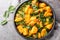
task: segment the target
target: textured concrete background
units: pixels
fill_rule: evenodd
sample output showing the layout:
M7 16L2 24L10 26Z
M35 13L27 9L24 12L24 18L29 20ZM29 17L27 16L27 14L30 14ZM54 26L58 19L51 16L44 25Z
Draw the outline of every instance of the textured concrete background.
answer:
M5 26L0 25L0 40L27 40L23 38L16 32L13 21L14 15L14 14L15 13L11 14L7 20L9 21L8 24L4 25ZM1 22L4 18L3 19L3 15L5 11L6 9L7 11L7 7L8 9L9 5L11 5L11 4L15 6L18 5L18 1L16 0L1 0L0 3L0 20ZM43 0L49 3L54 9L56 14L56 19L60 21L60 14L59 16L60 12L60 0ZM54 33L52 37L47 40L60 40L60 24L58 24L58 26L56 30L54 30ZM26 0L21 0L21 2L25 1Z

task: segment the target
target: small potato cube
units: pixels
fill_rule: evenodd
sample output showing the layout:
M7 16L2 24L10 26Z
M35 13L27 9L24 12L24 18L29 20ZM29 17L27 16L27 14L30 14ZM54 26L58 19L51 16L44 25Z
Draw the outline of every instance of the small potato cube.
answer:
M30 21L30 14L25 14L25 17L24 18L26 23L29 23Z
M45 22L44 25L48 25L49 23L50 22Z
M33 21L32 21L28 24L32 26L37 22Z
M51 12L51 10L50 6L46 6L44 10L48 11L46 12Z
M38 29L36 26L33 26L31 30L29 30L29 36L31 36L33 34L37 33Z
M41 12L43 12L43 8L42 8L38 10Z
M18 25L20 26L17 26L18 31L22 34L23 32L23 25Z
M46 18L46 23L45 21L44 25L48 25L49 23L49 18Z
M49 31L52 27L52 23L45 26L45 27L49 29Z
M36 26L33 26L31 32L33 34L37 33L38 29Z
M38 38L41 38L41 33L38 33Z
M33 13L33 9L31 7L30 9L29 7L28 14L32 14Z
M37 1L38 0L32 0L32 5L35 5Z
M43 24L44 23L40 22L40 28L43 27Z
M30 5L26 5L25 12L27 14L30 7Z
M42 38L43 37L45 36L47 32L46 29L42 29L41 34Z
M36 18L36 16L33 16L29 19L32 21L34 21Z
M20 21L24 19L21 17L16 17L15 20L15 22L19 22Z
M27 28L23 28L23 34L24 36L28 35L28 29Z
M41 3L40 2L39 7L46 7L46 4L45 3Z
M52 13L46 12L44 14L45 17L52 16Z

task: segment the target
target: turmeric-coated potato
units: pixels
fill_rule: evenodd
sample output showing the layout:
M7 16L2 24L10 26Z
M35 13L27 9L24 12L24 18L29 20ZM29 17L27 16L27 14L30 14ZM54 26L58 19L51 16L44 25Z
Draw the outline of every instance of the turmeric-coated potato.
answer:
M26 5L25 12L27 15L28 13L28 11L30 7L30 5Z
M34 21L30 21L29 25L33 26L36 22Z
M29 19L32 21L34 21L36 18L36 16L33 16Z
M46 7L46 4L45 3L41 3L40 2L39 7Z
M15 22L19 22L20 21L24 19L22 17L18 17L17 18L18 14L15 19Z
M38 38L41 38L41 33L38 33Z
M37 0L32 0L32 5L35 5L37 2Z
M42 38L43 37L45 36L47 32L46 29L42 29L41 34Z
M31 8L28 9L28 14L32 14L33 13L33 9Z
M37 33L38 29L36 26L33 26L31 32L33 34Z
M45 21L44 25L48 25L49 23L49 18L46 18L46 23Z
M48 11L46 12L51 12L52 11L50 7L51 6L46 6L44 10Z
M49 29L49 31L52 27L52 23L45 26L45 27Z
M23 34L24 36L28 35L28 28L23 28Z
M44 16L47 17L52 16L52 13L46 12L45 11Z
M25 14L25 17L24 18L26 23L29 23L30 21L30 14Z
M22 35L23 31L23 25L18 25L17 28L18 30Z
M43 23L40 21L40 28L44 27L43 26Z

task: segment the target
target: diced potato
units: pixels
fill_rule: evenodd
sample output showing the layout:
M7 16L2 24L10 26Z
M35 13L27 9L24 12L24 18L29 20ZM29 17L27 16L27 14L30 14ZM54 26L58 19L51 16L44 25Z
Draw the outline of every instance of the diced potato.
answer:
M42 29L41 34L42 38L43 37L45 36L47 32L46 29Z
M45 22L44 25L48 25L49 23L50 22Z
M29 7L28 14L32 14L33 13L33 9L31 7L30 9Z
M48 25L49 23L49 18L46 18L46 23L45 21L44 25Z
M45 27L49 29L53 28L52 27L52 23L45 26Z
M44 14L45 17L52 16L52 13L46 12Z
M32 21L34 21L36 18L36 16L33 16L29 19Z
M51 6L46 6L44 10L48 11L46 12L51 12L52 11L50 7Z
M25 13L28 14L28 11L30 7L30 5L27 5L25 9Z
M31 32L33 34L37 33L38 29L36 26L33 26Z
M23 25L18 25L20 26L17 26L18 31L22 34L23 32Z
M24 36L28 35L28 28L23 28L23 34Z
M32 0L32 5L35 5L37 1L38 0Z
M32 26L37 22L33 21L32 21L28 24Z
M21 17L16 17L15 20L15 22L19 22L20 21L24 19Z
M17 12L16 17L20 17L20 13L19 15Z
M41 38L41 33L38 33L38 38Z
M46 4L45 3L41 3L40 2L39 7L46 7Z
M49 18L46 18L46 21L49 22Z
M42 12L43 12L43 8L40 8L39 11Z
M40 28L44 27L43 26L43 23L40 21Z
M30 14L25 14L25 17L24 18L26 23L29 23L30 21Z

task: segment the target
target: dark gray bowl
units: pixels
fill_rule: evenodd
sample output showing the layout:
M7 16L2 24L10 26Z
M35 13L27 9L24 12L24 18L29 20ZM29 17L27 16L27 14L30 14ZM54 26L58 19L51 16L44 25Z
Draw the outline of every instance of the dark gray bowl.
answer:
M39 0L39 2L43 2L50 6L51 8L52 10L53 16L52 16L54 20L54 23L52 28L48 34L44 37L40 39L35 38L37 39L31 38L29 38L25 37L18 32L17 28L15 27L17 27L15 22L14 21L15 28L17 32L18 33L19 33L20 37L21 35L23 39L24 38L28 40L43 40L49 37L50 37L50 36L53 32L55 25L56 22L55 13L52 7L51 7L52 6L47 3L47 2ZM27 2L29 1L26 1L22 3L18 5L18 6L15 11L14 19L15 21L15 17L18 10L23 3Z

